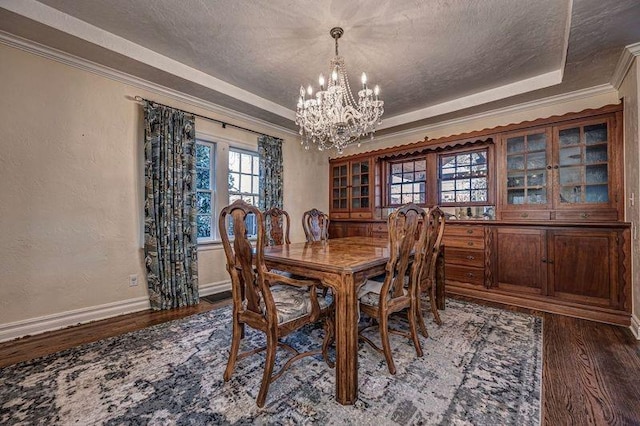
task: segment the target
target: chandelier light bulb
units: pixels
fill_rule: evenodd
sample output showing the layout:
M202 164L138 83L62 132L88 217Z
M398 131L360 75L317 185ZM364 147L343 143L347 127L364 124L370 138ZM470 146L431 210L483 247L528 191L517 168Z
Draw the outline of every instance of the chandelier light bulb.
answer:
M367 85L367 77L364 71L361 76L361 80L363 88L366 89Z
M319 79L320 90L324 91L324 86L325 82L324 75L322 74L320 74Z
M313 90L311 85L309 85L307 89L307 93L310 97L313 93Z
M332 80L335 85L337 83L338 77L337 69L334 69L332 72Z

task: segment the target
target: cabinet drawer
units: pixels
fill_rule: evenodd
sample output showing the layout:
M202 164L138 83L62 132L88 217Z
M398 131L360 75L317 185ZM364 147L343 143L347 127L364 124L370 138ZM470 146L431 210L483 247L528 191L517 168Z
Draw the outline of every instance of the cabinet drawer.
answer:
M444 237L455 236L461 236L470 237L468 236L477 237L484 237L484 226L470 226L450 225L447 223L446 227L445 225Z
M372 212L353 212L349 214L351 218L360 219L369 219L373 217L372 214Z
M556 211L556 220L585 221L587 222L592 221L617 221L617 211L613 210L603 210L599 211L595 210L585 210L583 211L577 210L573 211Z
M447 249L452 248L458 248L473 249L484 250L484 237L467 237L447 236L443 236L443 244Z
M379 232L387 233L388 231L387 223L373 223L371 226L372 233Z
M455 248L448 248L445 252L445 262L448 264L452 264L482 268L484 267L484 251L480 250L471 250Z
M461 282L468 283L476 285L484 285L484 269L480 268L469 267L460 265L445 264L445 279L448 280Z
M338 213L330 213L330 218L333 219L348 219L349 217L349 213L347 212L342 212Z
M552 214L548 211L544 211L502 211L502 219L505 220L550 220Z

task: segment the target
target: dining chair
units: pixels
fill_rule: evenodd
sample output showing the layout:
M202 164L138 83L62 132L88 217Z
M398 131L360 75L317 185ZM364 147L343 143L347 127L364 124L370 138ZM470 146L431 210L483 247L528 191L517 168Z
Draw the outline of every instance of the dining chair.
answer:
M276 245L291 244L289 235L290 225L290 218L287 212L277 207L272 207L263 213L265 224L266 237L265 244L267 246Z
M223 381L230 381L237 361L253 354L266 350L263 376L256 402L259 407L263 407L270 384L280 377L295 361L307 356L322 354L327 364L332 365L328 357L328 345L332 339L333 325L331 320L333 305L329 300L320 296L316 290L316 282L289 278L272 272L267 269L264 259L264 226L262 214L258 209L241 200L237 201L221 210L219 221L219 229L227 261L226 268L231 278L233 306L232 321L232 342ZM325 320L325 337L322 344L322 348L301 353L292 347L280 341L282 337L318 320ZM246 325L262 332L266 335L266 347L239 352ZM278 345L293 354L278 372L272 375ZM247 219L252 220L251 215L255 215L255 223L257 227L257 238L254 248L249 238ZM233 238L228 234L231 229Z
M360 312L365 314L377 322L379 330L382 348L361 333L373 325L362 327L359 331L360 338L369 344L377 351L384 354L390 374L395 374L396 370L392 357L389 339L389 332L403 335L413 341L417 355L421 358L423 354L417 331L417 316L419 289L416 280L410 278L413 269L410 265L413 252L422 250L417 244L427 241L425 237L416 238L420 221L426 216L426 212L415 204L411 203L403 206L389 215L388 220L389 243L390 257L386 265L384 278L382 282L374 280L367 280L358 293ZM406 310L410 331L406 332L389 328L389 316L393 313Z
M422 333L427 338L428 334L422 313L421 300L420 294L427 292L429 293L430 306L435 321L438 325L442 324L436 302L436 284L438 263L438 259L441 249L442 240L446 222L445 213L437 206L430 208L424 220L418 243L416 249L411 279L418 284L417 313L418 323Z
M326 241L328 238L328 232L330 220L328 215L314 208L305 212L304 211L302 222L307 242L322 241Z

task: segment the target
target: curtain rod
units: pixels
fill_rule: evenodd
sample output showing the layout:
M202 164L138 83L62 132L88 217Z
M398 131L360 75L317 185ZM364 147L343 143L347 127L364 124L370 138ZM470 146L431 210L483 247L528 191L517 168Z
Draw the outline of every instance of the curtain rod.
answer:
M240 126L222 121L217 119L212 118L188 111L168 105L155 101L144 98L138 95L133 98L139 102L144 101L149 102L153 104L162 106L170 108L207 120L221 124L222 128L231 127L248 132L263 136L267 136L273 138L283 140L280 138Z

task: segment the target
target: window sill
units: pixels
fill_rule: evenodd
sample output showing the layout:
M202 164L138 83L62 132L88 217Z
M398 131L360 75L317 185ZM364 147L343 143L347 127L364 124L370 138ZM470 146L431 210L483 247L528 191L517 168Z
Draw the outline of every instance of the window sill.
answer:
M210 240L212 241L199 242L197 245L198 251L203 251L222 250L223 248L222 241L220 240Z

